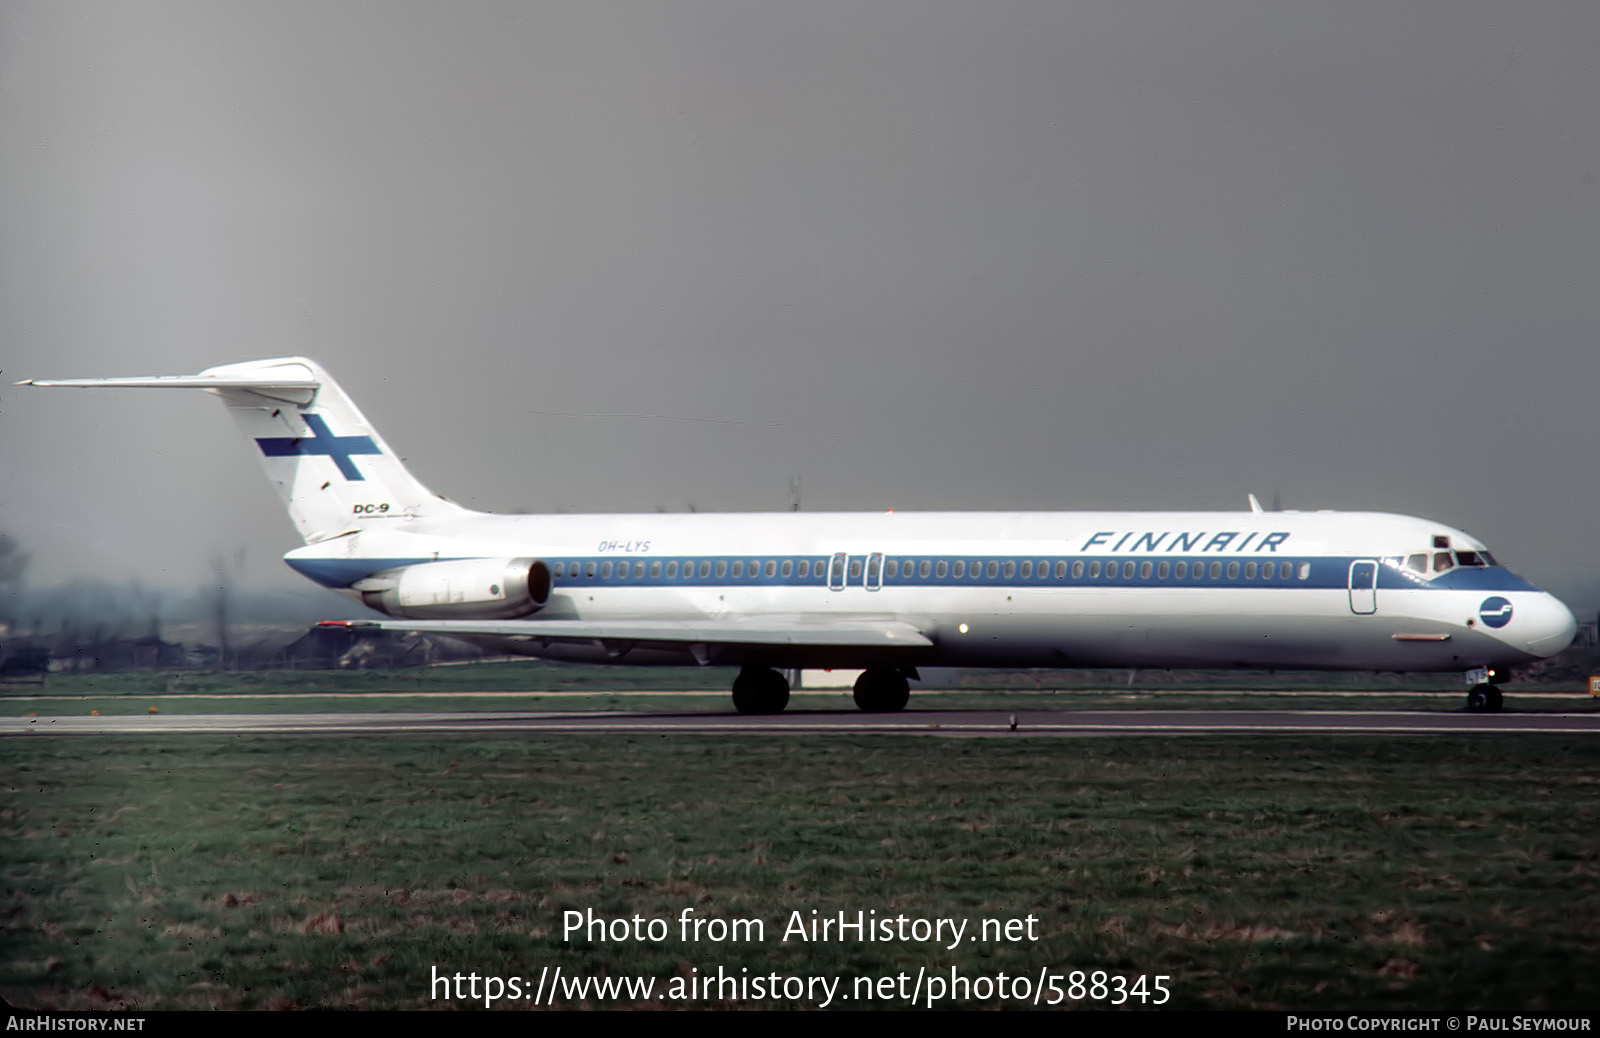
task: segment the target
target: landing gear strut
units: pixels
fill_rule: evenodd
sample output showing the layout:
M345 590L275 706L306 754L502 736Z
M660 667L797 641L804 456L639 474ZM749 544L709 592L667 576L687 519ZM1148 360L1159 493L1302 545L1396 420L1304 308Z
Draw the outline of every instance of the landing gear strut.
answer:
M1470 689L1467 698L1467 711L1473 713L1496 713L1501 710L1502 702L1502 695L1500 691L1495 685L1487 683L1479 683Z
M903 710L909 700L909 684L906 676L896 669L885 667L876 667L865 670L855 682L853 697L859 709L871 713L888 713Z
M787 679L779 672L771 669L758 667L746 667L741 670L732 687L732 696L735 707L741 714L779 714L786 708L791 693Z

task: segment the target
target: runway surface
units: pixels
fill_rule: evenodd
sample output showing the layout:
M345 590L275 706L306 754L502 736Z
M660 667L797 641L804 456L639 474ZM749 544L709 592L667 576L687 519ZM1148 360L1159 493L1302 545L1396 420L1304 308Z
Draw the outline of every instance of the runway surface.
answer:
M680 735L685 734L911 734L955 736L1072 736L1125 734L1264 733L1600 734L1600 714L1485 714L1378 711L912 711L888 715L804 710L777 715L540 712L67 716L0 718L0 737L224 734L531 733Z

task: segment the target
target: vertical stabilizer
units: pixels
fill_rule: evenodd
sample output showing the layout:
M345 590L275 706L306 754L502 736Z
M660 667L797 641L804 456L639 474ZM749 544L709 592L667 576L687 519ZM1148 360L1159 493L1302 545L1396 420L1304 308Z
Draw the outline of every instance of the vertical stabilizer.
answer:
M29 381L36 386L84 388L187 388L208 390L222 399L281 496L301 536L309 543L389 522L464 515L467 511L430 493L409 472L335 381L315 362L305 358L279 358L215 367L193 376Z

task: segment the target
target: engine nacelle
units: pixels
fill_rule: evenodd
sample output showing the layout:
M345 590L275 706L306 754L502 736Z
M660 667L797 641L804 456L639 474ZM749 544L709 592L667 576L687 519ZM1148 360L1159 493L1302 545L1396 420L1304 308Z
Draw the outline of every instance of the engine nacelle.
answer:
M475 559L422 563L375 574L352 584L368 607L393 617L412 619L510 619L534 614L548 602L552 587L551 568L542 560L520 558L516 559Z

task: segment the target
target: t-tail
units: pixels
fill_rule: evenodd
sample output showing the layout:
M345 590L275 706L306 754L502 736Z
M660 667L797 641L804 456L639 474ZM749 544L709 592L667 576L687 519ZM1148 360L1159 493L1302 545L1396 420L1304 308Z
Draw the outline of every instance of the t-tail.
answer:
M314 361L300 357L260 360L210 368L199 375L30 381L24 384L46 387L95 388L175 388L207 390L220 397L251 444L305 542L314 543L369 525L371 519L446 518L468 515L468 511L431 493L409 472L338 384Z

